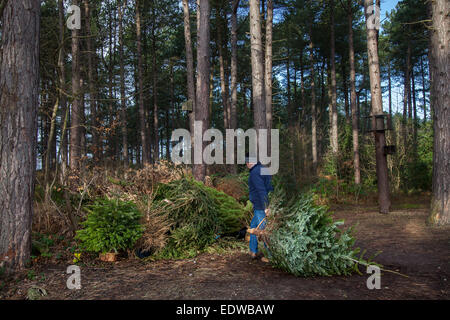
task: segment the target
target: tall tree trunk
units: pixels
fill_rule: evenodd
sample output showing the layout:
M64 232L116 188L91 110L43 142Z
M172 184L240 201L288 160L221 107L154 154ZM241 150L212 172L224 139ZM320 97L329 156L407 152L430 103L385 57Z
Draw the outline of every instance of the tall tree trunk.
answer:
M294 145L293 141L295 136L295 123L296 119L295 110L295 106L293 102L292 104L291 97L291 87L290 64L290 47L289 49L290 41L290 32L288 31L287 41L287 45L286 47L287 51L286 64L286 79L287 95L288 125L288 133L289 137L288 142L289 145L290 159L292 167L292 175L295 181L295 160Z
M392 117L392 94L391 77L391 63L392 62L388 61L388 90L389 108L389 113Z
M356 86L355 57L354 52L353 29L353 21L352 0L348 0L348 22L349 44L349 53L350 75L350 101L352 117L352 128L353 150L353 156L354 172L355 184L359 185L361 182L360 169L359 146L358 123L359 122L358 115L359 115L357 105Z
M431 49L432 61L431 59L432 71L431 93L432 99L434 127L433 177L432 188L431 213L429 218L429 222L435 225L446 225L450 224L450 154L450 121L448 120L450 117L450 49L449 45L450 41L448 30L450 30L450 17L448 13L450 10L450 5L448 1L444 0L436 0L432 2L432 26Z
M50 121L50 130L49 135L47 140L46 153L45 151L44 174L45 195L45 199L47 202L51 193L50 186L50 179L51 159L50 154L53 146L54 140L55 135L56 119L59 103L59 99L57 98L54 104Z
M85 106L84 85L84 78L83 80L82 76L84 73L84 68L80 68L80 95L80 129L80 153L82 158L87 155L86 148L87 150L86 134L85 125L86 121L85 112ZM80 48L80 53L84 50ZM83 66L83 60L80 65Z
M328 105L329 127L329 131L330 147L332 146L333 142L333 132L332 128L333 122L333 117L332 96L331 73L330 62L328 63L327 72L327 83L326 87L327 89Z
M237 34L238 30L237 19L237 11L239 4L240 0L233 0L231 19L231 118L231 129L237 129L237 99L238 101L237 92L237 66L238 62L237 55Z
M228 79L226 76L226 66L227 56L225 53L227 49L224 50L224 46L223 35L227 33L226 29L227 29L226 24L222 15L221 8L218 7L217 10L218 19L217 26L217 36L218 42L217 44L219 56L220 85L221 89L221 94L223 107L224 129L229 129L230 127L229 118L230 120L229 109L230 111L229 102L229 94Z
M332 114L331 123L331 148L334 155L336 156L338 152L338 119L337 106L336 77L335 54L335 38L334 15L334 0L330 0L331 12L331 23L330 21L331 28L330 45L331 49L330 52L330 56L331 80L331 105L332 109L331 114Z
M238 63L237 50L237 34L238 30L237 17L237 11L239 4L240 0L233 0L232 6L231 19L231 107L230 111L231 113L230 117L231 121L230 124L230 128L234 130L237 129L237 104L238 100L237 89L237 67ZM238 170L237 164L233 164L231 167L231 173L237 174Z
M198 19L197 44L197 85L195 111L195 120L202 123L201 138L209 125L209 120L210 116L209 112L210 72L210 7L209 0L198 0L197 19ZM196 180L203 181L206 175L206 164L201 160L205 144L201 141L197 141L202 147L198 148L201 152L199 163L194 163L193 170L193 175Z
M342 59L341 63L343 87L344 99L345 119L347 124L351 123L350 122L350 118L349 101L348 96L347 77L347 72L345 64Z
M115 13L111 6L108 8L109 14L109 35L108 68L108 79L109 77L108 85L108 89L109 93L108 96L109 100L108 104L109 128L110 130L108 136L109 159L114 162L116 154L115 150L116 146L115 132L116 130L114 118L115 113L113 109L114 95L113 96L114 78L114 60L113 62L115 48L113 48L113 41L115 44L115 39L113 39L113 16ZM114 29L115 31L115 24Z
M159 160L159 126L158 119L159 116L158 111L158 102L157 98L158 94L158 89L157 85L158 79L157 58L156 39L156 23L155 19L156 15L155 9L155 5L153 2L152 8L153 24L152 29L153 63L153 121L154 133L153 152L154 156L153 157L153 161L156 162Z
M90 11L89 4L88 0L83 0L84 5L85 9L86 27L86 33L87 39L86 39L88 54L87 52L88 68L89 96L89 101L91 117L92 150L93 159L96 164L100 160L102 152L102 145L100 141L98 132L97 107L95 89L95 85L93 73L93 58L92 58L95 53L92 44L92 36L90 18Z
M253 101L254 113L253 111L254 125L255 129L266 129L266 114L265 95L264 91L265 87L264 72L264 56L263 51L261 25L260 4L260 0L249 0L250 8L250 25L251 59L252 79L253 97Z
M306 124L302 123L304 121L305 117L306 102L305 95L304 76L304 66L303 55L304 49L302 46L300 53L300 81L301 101L302 107L300 119L301 123L306 128Z
M192 111L189 111L189 126L191 134L191 145L194 146L194 127L196 104L195 84L194 65L194 61L192 49L192 43L190 26L189 0L182 0L184 17L184 34L185 42L186 58L187 78L188 98L192 103ZM195 153L191 152L192 158Z
M315 73L314 66L315 68L314 49L314 44L312 38L312 28L313 27L309 26L309 33L310 41L309 45L310 51L310 66L311 88L311 117L312 125L311 123L312 135L312 148L313 168L315 174L317 170L318 159L317 152L317 125L316 114L315 81Z
M377 42L378 33L377 29L370 27L369 20L371 17L372 13L367 10L373 4L373 0L364 0L364 4L366 20L367 38L367 46L371 93L372 115L382 114L383 110L381 90L381 84L379 63L378 56L378 40ZM388 172L386 153L384 153L385 139L385 131L375 131L374 134L375 138L376 160L376 166L378 190L379 202L379 209L380 213L388 213L390 208Z
M426 96L425 77L425 75L423 57L420 58L421 69L422 87L423 108L424 113L424 117L423 122L426 123L427 119L427 113Z
M405 88L407 96L408 114L408 118L412 120L412 110L411 89L411 70L412 72L411 63L411 45L409 41L408 43L407 55L406 68L406 82L405 84L406 88Z
M61 104L62 118L61 132L60 145L61 162L60 181L64 183L64 177L66 177L67 169L67 134L66 129L68 118L68 109L66 95L66 84L65 65L64 36L66 27L64 23L64 7L63 0L58 0L59 29L59 47L58 60L59 82L59 100Z
M416 151L417 133L417 121L418 123L417 116L416 96L415 84L414 67L415 66L412 66L411 71L411 90L412 96L413 116L413 124L412 122L413 130L414 148Z
M39 43L40 21L40 1L34 0L16 0L7 2L0 17L2 21L2 47L0 63L0 188L0 268L5 268L7 273L24 268L29 263L31 247L31 227L33 212L34 186L36 162L37 116L39 93Z
M291 84L290 65L291 63L290 58L289 37L288 35L287 47L286 48L287 52L286 61L286 87L287 99L288 121L288 125L291 129L294 125L296 120L295 113L295 107L291 100Z
M166 156L167 160L170 160L170 138L171 140L170 132L172 127L170 117L170 110L174 110L175 109L174 102L175 97L174 90L174 78L173 65L174 63L172 59L170 59L169 67L170 87L170 102L169 107L166 107L166 113L165 111L166 121Z
M129 163L128 148L127 125L126 105L125 86L125 79L124 56L124 50L123 27L123 16L126 8L127 0L122 0L122 2L118 8L119 30L119 44L120 66L120 86L121 108L121 113L120 111L121 119L122 143L122 154L124 166L127 167Z
M265 60L265 74L264 78L265 82L265 96L266 118L266 125L269 132L272 128L273 115L272 114L272 52L273 24L273 0L267 0L267 15L265 29ZM270 133L268 136L268 151L270 154L271 146Z
M79 30L73 28L72 33L72 96L73 98L72 105L70 133L70 168L76 171L79 169L81 157L81 116L81 93L80 82L81 78L80 73L80 61L79 38ZM73 4L78 6L78 0L74 0Z
M404 82L403 103L403 119L402 128L403 140L405 151L407 147L407 138L409 133L408 128L408 112L410 116L411 113L407 111L410 104L410 81L409 64L410 56L411 55L407 54L407 60L405 68L404 77Z
M140 138L141 138L142 152L142 162L145 166L150 163L149 143L146 131L147 125L144 106L143 79L143 65L141 37L141 25L140 4L140 0L136 0L136 30L137 44L138 66L138 85L139 95L138 99L139 107Z

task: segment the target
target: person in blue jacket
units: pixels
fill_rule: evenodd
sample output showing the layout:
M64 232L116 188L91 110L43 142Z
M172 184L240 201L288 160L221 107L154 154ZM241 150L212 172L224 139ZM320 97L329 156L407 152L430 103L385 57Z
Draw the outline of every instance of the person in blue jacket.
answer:
M269 201L268 196L269 192L273 191L273 188L270 175L262 175L261 172L262 164L258 161L247 156L245 159L247 167L250 171L248 182L249 190L249 198L253 205L254 215L251 221L250 228L255 228L259 225L260 230L264 229L267 220L265 220L260 224L261 221L270 213L270 209L268 207ZM257 258L258 250L258 244L256 235L251 234L249 244L250 254L254 260ZM262 257L262 261L266 261L268 260Z

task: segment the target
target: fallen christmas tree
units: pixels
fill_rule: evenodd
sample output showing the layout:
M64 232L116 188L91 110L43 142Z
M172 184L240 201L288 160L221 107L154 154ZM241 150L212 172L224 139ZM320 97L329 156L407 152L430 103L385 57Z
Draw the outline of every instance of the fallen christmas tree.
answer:
M272 265L298 276L310 276L319 275L323 276L336 275L346 275L356 270L359 263L366 265L371 263L359 256L359 248L354 248L355 239L352 234L352 228L343 231L338 228L344 221L333 221L331 214L326 207L315 204L312 195L306 194L287 202L280 188L277 188L271 196L270 206L271 212L266 229L259 233L259 239L267 244L268 249L262 249L269 258Z
M153 197L150 210L153 215L162 216L170 222L170 228L167 233L167 240L164 247L154 254L153 258L182 258L193 257L210 245L221 235L237 232L245 225L246 216L249 210L233 198L224 193L195 180L191 177L184 177L166 184L159 184Z

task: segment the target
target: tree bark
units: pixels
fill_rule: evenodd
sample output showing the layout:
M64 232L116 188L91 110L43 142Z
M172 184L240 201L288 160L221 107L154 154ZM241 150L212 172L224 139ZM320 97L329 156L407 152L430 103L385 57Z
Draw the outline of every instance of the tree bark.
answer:
M338 154L338 122L337 103L336 80L335 52L335 38L334 15L334 0L330 0L331 10L331 19L330 26L331 24L330 48L330 52L331 84L331 120L331 147L332 151L335 156Z
M62 116L61 134L60 143L61 165L60 179L61 183L65 183L64 178L67 172L67 132L66 128L68 120L68 109L66 95L66 87L65 80L66 82L65 65L64 36L65 32L64 15L64 7L63 0L58 0L59 29L59 47L58 60L59 82L59 100L61 104Z
M391 77L391 63L392 62L388 61L388 90L389 108L389 113L392 117L392 94Z
M433 176L432 188L431 213L429 219L429 223L436 225L450 225L450 123L448 119L450 119L450 75L450 51L449 44L450 40L448 31L450 28L450 18L448 14L450 10L450 5L448 1L444 0L436 0L432 2L432 35L431 39L432 69L431 95L432 97L434 128Z
M174 63L172 59L170 59L169 66L170 88L170 103L168 107L167 106L165 111L166 121L166 159L170 161L170 138L171 140L170 132L172 127L171 122L169 110L174 110L175 106L174 105L175 94L174 92L175 88L174 83L174 72L173 67Z
M156 15L155 8L155 4L153 4L152 7L153 24L152 29L153 63L153 125L154 129L153 156L153 161L156 162L159 160L159 125L158 102L157 98L158 94L158 89L157 85L158 79L157 58L156 39L156 21L155 19Z
M140 131L140 135L142 147L142 162L145 166L150 163L150 159L149 144L146 133L147 123L145 115L144 103L143 82L143 65L141 37L141 25L140 4L140 0L136 0L136 5L135 3L136 11L136 30L137 44L138 66L138 84L139 96L138 100L139 106L139 115Z
M353 18L352 1L348 0L348 22L349 44L349 53L350 75L350 100L352 119L352 129L353 151L354 176L355 180L355 184L359 185L361 182L360 167L359 148L358 121L359 123L358 115L356 91L356 80L354 47L353 34Z
M342 60L341 62L342 76L344 99L345 119L347 124L351 123L350 122L350 118L349 103L348 95L347 76L347 72L345 64Z
M411 89L411 69L412 71L411 64L411 45L409 41L408 44L407 54L406 67L406 79L405 86L408 109L408 118L412 120L412 110Z
M55 135L56 119L59 103L58 97L55 102L53 107L52 114L50 122L50 130L47 142L45 157L44 183L45 187L45 199L47 202L51 193L50 186L50 177L51 161L50 154L52 149L53 143L55 143L54 139Z
M238 30L237 17L237 11L239 4L240 0L233 0L232 6L231 19L231 107L230 111L231 113L230 117L231 121L230 126L231 129L236 130L237 128L237 103L238 99L237 88L237 68L238 64L237 47L237 34ZM236 163L231 166L231 173L236 174L238 173L238 167ZM245 111L245 105L244 108Z
M267 0L267 14L265 30L266 30L265 39L265 74L264 78L265 82L265 96L266 118L266 125L269 132L272 128L272 121L273 117L272 112L272 52L273 24L273 0ZM271 147L270 133L268 136L268 147L267 149L270 153Z
M417 133L417 125L418 121L417 116L416 95L415 84L414 67L415 66L412 66L411 71L411 90L412 96L413 116L413 124L412 122L413 130L414 148L416 151Z
M302 123L305 119L305 115L306 103L305 95L304 76L304 63L303 59L304 49L302 46L300 53L300 85L301 97L301 101L302 107L300 120L302 125L306 128L306 124Z
M129 163L128 149L127 124L125 86L125 79L124 56L124 50L123 27L123 17L126 7L127 0L122 0L122 2L118 8L119 30L119 44L120 66L120 86L121 108L120 112L121 116L122 145L122 151L123 163L126 168Z
M109 130L107 135L108 139L108 145L109 157L110 161L114 162L116 154L116 141L115 136L116 131L115 118L114 120L115 113L113 109L113 103L115 99L113 94L114 82L114 53L113 42L115 47L115 39L113 39L113 17L115 13L111 5L108 9L109 13L108 24L109 22L109 39L108 62L108 79L109 77L108 85L108 89L109 93L108 96L109 100L108 104ZM115 31L115 24L114 29Z
M314 67L315 63L314 54L314 44L312 38L312 28L313 27L309 26L309 33L310 41L309 45L310 51L310 66L311 88L311 117L312 125L311 123L312 137L312 148L313 170L315 174L317 170L317 159L318 161L317 152L317 125L316 114L315 81L315 72Z
M231 19L231 118L231 129L237 129L237 99L238 101L237 92L237 67L238 63L237 50L237 33L238 29L237 20L237 11L239 4L240 0L233 0Z
M250 25L251 59L252 77L253 99L253 104L254 110L253 114L254 120L254 126L257 130L266 128L266 112L265 95L264 91L265 87L264 72L264 61L261 26L260 5L260 0L249 0L250 8Z
M92 44L92 36L90 20L90 11L89 4L88 0L83 0L84 5L85 9L86 27L86 33L87 39L86 39L88 54L87 52L88 66L89 97L89 101L91 116L92 151L94 163L98 163L100 160L102 152L102 145L100 142L98 131L97 106L95 90L95 85L93 71L94 69L92 56L96 54L95 53Z
M7 273L24 268L29 263L31 247L31 227L32 223L36 158L37 113L39 93L39 43L40 21L40 1L34 0L16 0L6 2L1 18L2 22L2 46L0 70L0 206L0 268L5 268Z
M405 151L407 148L407 138L409 133L408 118L411 117L411 112L409 109L410 105L411 107L410 90L410 51L410 45L408 44L407 54L404 75L404 83L403 106L403 121L402 128L403 140Z
M204 132L208 129L210 116L209 111L210 75L210 7L209 0L198 0L197 19L198 26L197 37L197 85L195 111L195 120L201 122L202 126L201 135L203 137ZM194 164L193 169L193 175L196 180L203 181L206 175L206 165L202 160L201 163ZM205 144L203 141L199 142L202 146L200 149L203 155Z
M373 4L373 0L364 0L364 10L366 18L367 40L367 45L370 83L371 95L372 115L382 114L383 110L382 101L380 72L378 56L378 40L377 42L378 33L377 29L369 26L368 20L371 16L373 14L367 10ZM380 213L389 213L390 208L388 173L386 153L384 153L385 139L385 131L374 131L376 155L376 166L379 202L379 209Z
M223 35L227 33L226 28L227 30L226 23L222 15L221 8L218 7L217 10L218 19L217 26L217 44L219 56L220 85L221 89L221 94L223 107L224 129L230 129L230 122L229 124L230 117L229 110L230 112L229 99L229 94L228 79L226 76L226 66L227 56L225 53L224 46Z
M186 58L187 78L188 98L192 103L192 111L189 111L189 126L191 134L191 145L194 146L194 127L196 103L195 84L194 65L193 61L192 43L190 27L190 20L189 5L188 0L182 0L184 17L184 34L185 42ZM193 157L193 151L192 153Z
M288 39L286 48L287 52L286 61L286 88L287 100L288 120L288 124L289 128L293 128L294 125L296 120L295 113L295 107L291 100L291 84L290 65L291 63L290 58L289 37L288 35ZM290 133L293 134L293 132Z
M421 69L422 87L422 92L423 106L424 116L423 123L426 123L427 119L427 113L426 98L425 75L424 66L423 57L420 58Z
M80 61L79 38L79 30L73 28L72 33L72 99L73 97L72 105L70 135L70 168L75 171L78 171L80 165L81 155L81 112L82 108L81 103L81 91L80 82L81 78L80 71ZM77 5L79 4L78 0L74 0L73 4Z

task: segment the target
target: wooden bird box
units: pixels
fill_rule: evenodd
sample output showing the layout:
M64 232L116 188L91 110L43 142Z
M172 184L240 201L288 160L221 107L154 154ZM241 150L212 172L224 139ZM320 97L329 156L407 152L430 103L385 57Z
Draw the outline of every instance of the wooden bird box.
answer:
M387 114L378 114L374 115L371 115L367 117L364 118L365 122L364 124L364 128L366 133L368 132L381 131L392 130L392 122L391 115Z

